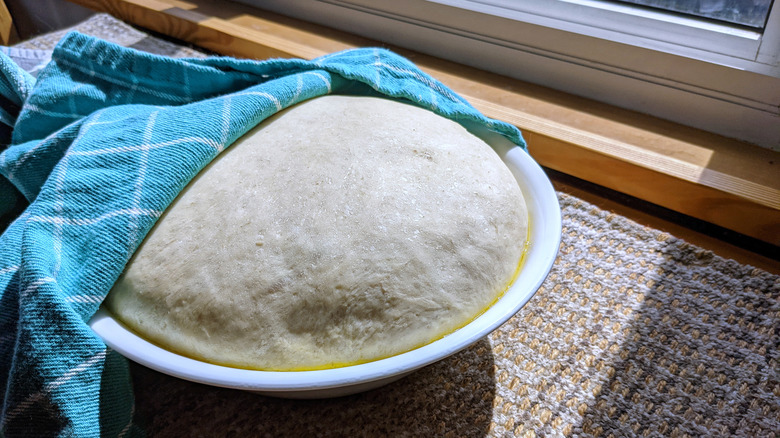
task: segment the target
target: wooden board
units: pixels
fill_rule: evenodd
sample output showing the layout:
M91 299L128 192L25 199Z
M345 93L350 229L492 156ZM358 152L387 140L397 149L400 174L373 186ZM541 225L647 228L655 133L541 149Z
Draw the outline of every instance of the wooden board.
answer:
M780 153L647 116L406 50L391 47L466 98L486 115L515 124L523 131L533 157L542 165L775 245L780 245ZM203 0L70 0L98 11L106 12L131 23L222 54L246 58L295 57L308 59L353 47L382 45L378 42L236 4Z
M4 1L5 0L0 0L0 44L5 45L10 45L18 42L19 38L11 15Z

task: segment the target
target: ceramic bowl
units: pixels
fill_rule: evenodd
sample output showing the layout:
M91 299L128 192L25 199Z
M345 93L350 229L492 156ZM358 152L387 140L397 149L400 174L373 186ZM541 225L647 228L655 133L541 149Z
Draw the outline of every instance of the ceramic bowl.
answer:
M529 221L529 242L525 261L517 278L504 295L491 307L468 325L436 341L411 351L368 363L325 370L281 372L238 369L199 361L170 352L143 339L117 321L107 310L101 308L89 322L92 329L111 348L133 361L166 374L199 383L251 391L273 396L292 398L319 398L340 396L372 389L389 383L430 364L443 359L469 346L487 335L513 316L530 300L547 276L557 255L561 232L561 216L556 194L549 180L541 168L528 154L497 135L475 129L471 130L492 145L516 178L528 205Z

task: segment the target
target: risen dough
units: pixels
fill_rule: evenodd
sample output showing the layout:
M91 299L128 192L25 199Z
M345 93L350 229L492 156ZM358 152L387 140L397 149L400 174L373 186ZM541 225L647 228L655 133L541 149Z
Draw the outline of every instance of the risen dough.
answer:
M318 369L374 360L422 346L464 325L488 307L507 288L518 268L528 232L525 204L516 181L491 147L456 123L415 106L377 98L332 96L305 101L267 120L227 149L180 194L138 249L106 301L109 309L134 331L166 348L208 362L251 369L284 370Z

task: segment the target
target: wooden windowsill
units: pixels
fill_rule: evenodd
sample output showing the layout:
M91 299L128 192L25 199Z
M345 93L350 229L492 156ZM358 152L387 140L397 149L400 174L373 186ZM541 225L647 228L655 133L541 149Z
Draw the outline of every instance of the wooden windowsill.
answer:
M780 153L658 119L396 47L388 47L412 60L421 68L459 93L486 115L512 123L523 131L532 156L543 166L716 225L774 246L780 246ZM387 45L335 30L266 12L239 4L201 0L70 0L94 10L106 12L140 27L226 55L258 59L273 57L311 58L354 47Z

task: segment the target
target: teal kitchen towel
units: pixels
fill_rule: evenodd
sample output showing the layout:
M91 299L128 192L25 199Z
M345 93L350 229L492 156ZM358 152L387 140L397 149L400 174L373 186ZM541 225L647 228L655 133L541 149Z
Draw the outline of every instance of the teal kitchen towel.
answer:
M0 157L0 214L10 218L0 238L0 380L4 394L0 431L3 436L131 436L143 433L133 422L133 400L127 362L95 336L87 325L141 240L182 188L214 157L265 118L295 103L324 94L354 94L383 96L412 103L462 123L477 123L525 148L523 140L516 127L484 117L460 97L402 57L386 50L373 48L349 50L312 60L242 60L230 58L172 59L139 52L73 32L60 41L49 62L34 80L0 52L1 127L5 132Z

